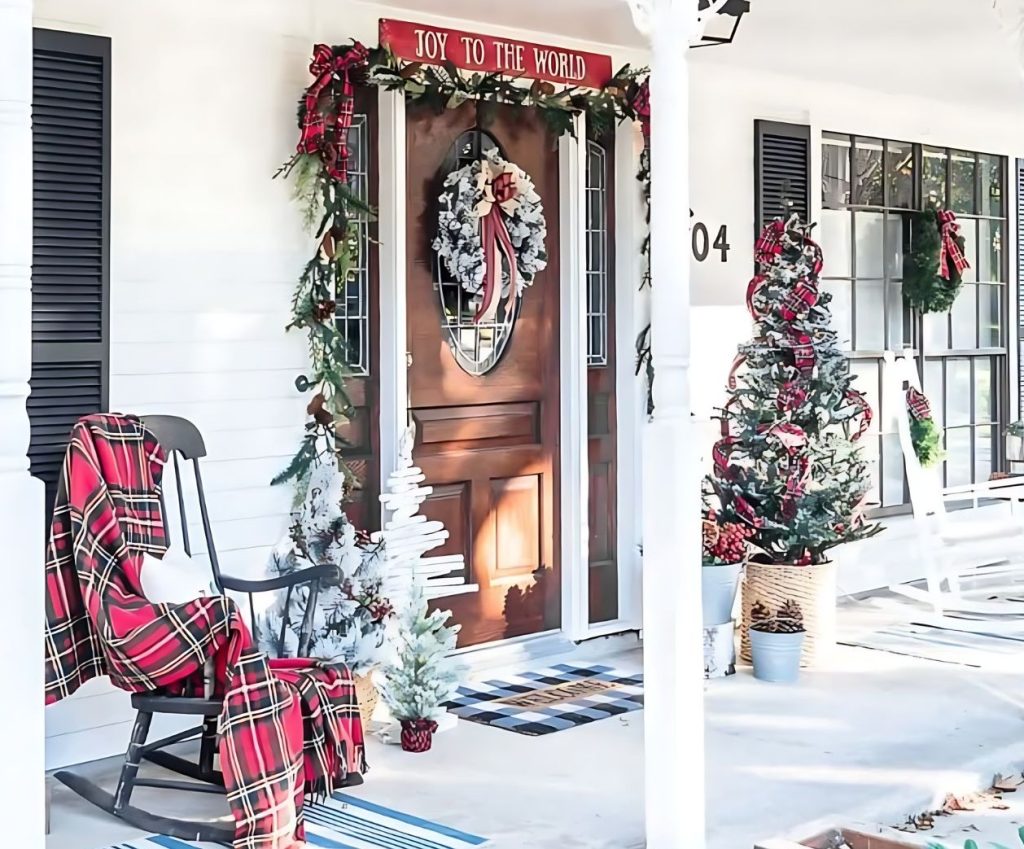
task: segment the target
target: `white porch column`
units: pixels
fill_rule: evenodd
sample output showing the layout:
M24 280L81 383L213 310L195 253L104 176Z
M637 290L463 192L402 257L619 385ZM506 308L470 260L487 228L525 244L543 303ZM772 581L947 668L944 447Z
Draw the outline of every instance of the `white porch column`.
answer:
M647 849L703 849L705 842L704 733L700 539L699 461L690 411L689 370L690 365L689 196L688 46L696 24L697 0L649 0L647 25L652 45L651 87L652 121L651 146L653 179L651 216L652 272L651 307L655 413L644 434L643 605L645 686L645 815Z
M31 365L31 331L32 147L30 113L32 89L32 0L0 0L0 549L3 561L0 615L4 636L0 643L0 672L4 677L3 731L0 735L0 796L6 815L3 829L4 845L32 848L44 846L44 685L42 636L45 616L43 566L43 485L28 474L29 425L25 408Z

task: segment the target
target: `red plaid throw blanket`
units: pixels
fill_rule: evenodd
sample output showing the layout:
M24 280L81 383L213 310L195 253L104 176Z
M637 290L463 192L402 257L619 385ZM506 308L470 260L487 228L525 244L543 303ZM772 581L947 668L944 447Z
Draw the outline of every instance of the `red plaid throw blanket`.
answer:
M347 669L328 667L314 660L270 660L253 649L251 637L233 600L222 596L202 598L181 605L151 604L142 595L140 573L143 552L161 555L167 546L158 491L165 457L154 436L134 417L100 415L85 417L74 427L59 482L46 561L46 703L62 700L94 676L108 675L115 685L132 692L161 691L177 695L200 682L206 658L215 658L217 696L223 697L220 755L230 807L236 822L235 849L281 849L301 845L303 798L308 793L329 793L349 771L363 771L363 734L352 680Z

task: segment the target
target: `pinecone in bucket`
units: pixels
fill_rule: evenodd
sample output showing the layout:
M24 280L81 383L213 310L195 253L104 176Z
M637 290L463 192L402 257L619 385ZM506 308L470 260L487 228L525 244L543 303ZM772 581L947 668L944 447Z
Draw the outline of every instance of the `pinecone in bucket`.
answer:
M804 631L804 627L802 610L796 602L792 600L787 600L779 609L776 616L777 630L778 633L798 633Z
M766 633L799 633L804 631L803 616L799 606L794 600L786 600L774 614L767 606L760 602L756 602L751 608L750 616L751 620L750 629Z

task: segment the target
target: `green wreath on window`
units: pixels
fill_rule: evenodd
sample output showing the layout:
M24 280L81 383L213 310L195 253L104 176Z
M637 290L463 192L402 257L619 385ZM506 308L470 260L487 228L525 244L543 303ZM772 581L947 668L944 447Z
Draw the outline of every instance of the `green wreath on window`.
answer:
M947 312L951 309L962 286L962 276L953 263L949 264L950 279L944 279L940 273L940 258L942 239L938 212L935 208L913 213L911 220L911 250L904 263L903 295L905 303L923 313ZM955 238L962 251L965 245L963 237L958 234Z

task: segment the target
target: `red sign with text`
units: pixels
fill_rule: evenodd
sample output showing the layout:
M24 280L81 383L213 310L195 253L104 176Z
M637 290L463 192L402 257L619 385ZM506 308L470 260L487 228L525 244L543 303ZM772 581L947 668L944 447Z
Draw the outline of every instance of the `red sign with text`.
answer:
M496 72L513 77L524 77L600 89L612 78L612 69L610 56L401 21L381 19L379 25L380 42L389 48L397 57L410 61L438 64L448 61L461 69L486 73Z

